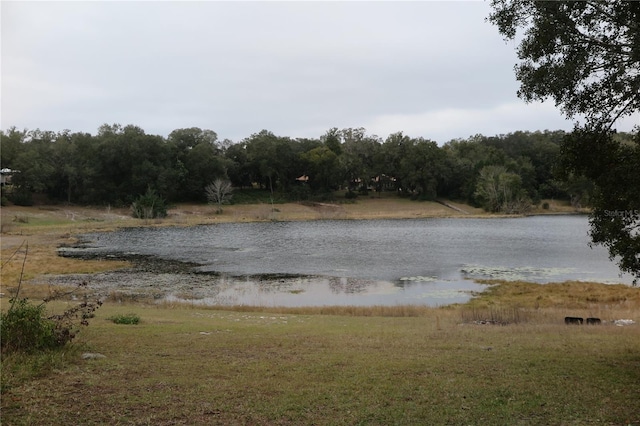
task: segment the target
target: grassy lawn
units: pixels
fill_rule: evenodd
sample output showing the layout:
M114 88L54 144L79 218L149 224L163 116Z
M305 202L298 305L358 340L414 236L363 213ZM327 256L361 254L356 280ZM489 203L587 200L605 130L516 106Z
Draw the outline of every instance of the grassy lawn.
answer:
M105 302L71 346L61 351L30 356L8 355L2 356L2 425L128 425L506 425L640 425L640 288L581 283L546 284L498 283L468 305L437 308L420 307L230 308L206 308L183 305ZM73 239L76 232L135 224L129 219L78 220L98 213L80 212L72 222L68 217L50 218L40 210L23 210L20 214L37 216L37 223L10 223L2 237L3 264L24 239L30 243L25 271L32 282L23 288L35 301L49 290L37 284L38 274L106 270L124 265L118 263L81 261L56 257L55 246ZM13 260L2 269L2 309L7 309L9 290L20 277L22 262ZM196 206L174 212L173 225L218 220ZM608 322L599 326L566 326L563 322L564 315L597 316ZM494 314L510 321L509 325L477 325L472 319ZM313 207L279 205L280 213L311 214ZM611 324L611 319L634 319L637 324L621 327ZM140 317L138 324L116 324L113 318ZM73 302L51 302L50 310L57 312ZM84 352L103 353L104 359L82 359Z
M63 424L315 424L338 425L369 424L379 425L400 424L640 424L640 326L565 326L558 311L541 310L524 323L502 326L462 323L459 308L423 309L418 316L402 317L327 315L269 311L196 309L188 306L123 305L106 303L64 356L67 360L40 377L21 380L11 374L26 360L3 360L6 391L2 399L2 424L58 425ZM142 319L138 325L117 325L108 318L134 312ZM86 351L104 353L105 359L82 360L79 354Z

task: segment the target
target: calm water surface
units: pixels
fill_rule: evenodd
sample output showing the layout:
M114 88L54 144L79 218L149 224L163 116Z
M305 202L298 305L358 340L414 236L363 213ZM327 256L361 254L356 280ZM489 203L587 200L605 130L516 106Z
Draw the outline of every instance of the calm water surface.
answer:
M631 283L631 276L623 276L602 247L588 247L588 219L583 216L535 216L523 218L485 219L450 219L444 218L399 220L233 223L181 228L150 229L144 228L128 229L106 234L88 234L85 251L151 255L166 259L194 262L200 265L197 270L224 273L211 285L216 287L213 296L200 298L201 303L229 303L290 306L319 305L427 304L437 305L466 301L470 291L483 289L473 279L493 278L520 279L542 283L555 281L576 280Z

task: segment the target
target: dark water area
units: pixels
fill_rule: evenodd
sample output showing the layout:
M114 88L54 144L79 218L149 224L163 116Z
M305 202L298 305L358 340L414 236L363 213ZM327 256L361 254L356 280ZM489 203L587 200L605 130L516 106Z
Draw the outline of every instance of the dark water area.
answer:
M429 304L438 305L467 301L471 291L483 290L473 279L517 279L543 283L570 280L596 281L610 283L631 283L630 275L620 276L618 267L609 260L605 248L588 246L588 221L586 216L538 216L518 218L468 219L446 218L394 220L233 223L180 228L139 228L84 235L87 244L69 255L141 255L197 264L194 271L221 274L209 284L215 287L210 295L202 295L199 302L210 304L247 304L272 306ZM179 297L168 291L168 299Z

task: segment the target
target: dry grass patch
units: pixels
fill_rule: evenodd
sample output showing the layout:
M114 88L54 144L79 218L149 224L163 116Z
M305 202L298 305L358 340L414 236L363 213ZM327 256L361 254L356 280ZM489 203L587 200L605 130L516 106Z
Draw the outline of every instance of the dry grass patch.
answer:
M67 241L68 237L63 235L58 238L33 238L27 237L20 246L2 250L2 267L0 273L0 292L10 296L15 292L22 277L22 295L28 297L45 297L51 290L49 286L39 284L38 277L45 275L74 274L91 274L130 266L129 262L101 260L83 260L61 257L57 255L56 248L57 244Z
M402 218L437 217L443 217L459 215L459 213L440 204L435 202L423 201L419 202L404 198L395 197L391 198L387 196L380 198L374 196L369 197L359 197L355 203L345 204L344 207L347 218L354 219L362 218L369 219Z
M476 294L475 298L461 308L463 319L468 322L478 321L518 323L523 322L543 324L555 323L559 324L563 322L565 316L582 317L582 318L595 317L610 322L620 319L630 319L640 323L640 288L623 285L616 285L571 281L560 283L540 284L517 281L494 281L483 281L491 285L483 292Z
M566 200L542 199L539 204L532 209L531 213L542 214L573 214L577 213L584 214L588 214L591 210L587 208L579 208L571 205L570 201ZM544 207L545 203L549 207L545 209Z
M425 306L415 305L408 305L386 306L382 305L368 306L318 306L296 307L268 307L244 305L236 305L232 306L217 306L208 308L221 311L240 312L257 312L277 314L310 315L330 315L352 317L433 317L438 315L445 316L452 312L452 309L442 309ZM176 303L174 302L162 302L159 306L167 308L186 308L203 309L201 305L194 305L187 302Z
M547 308L560 307L574 309L589 309L596 306L601 307L636 309L640 308L640 287L633 287L621 284L616 285L575 281L570 281L559 283L540 284L520 281L487 280L481 282L489 285L485 291L478 293L471 303L474 306L490 306L494 305L507 306L516 306L526 308Z
M222 214L215 214L215 208L209 205L197 204L179 204L171 207L166 218L159 220L143 221L132 218L128 208L113 208L107 207L97 208L73 206L3 207L1 213L2 234L19 235L32 235L65 230L73 234L81 232L106 231L129 226L190 226L198 224L275 220L357 219L410 218L420 217L459 216L460 213L434 202L418 202L398 197L394 194L382 194L382 196L363 196L351 203L314 203L306 205L302 203L254 204L239 204L227 206ZM483 211L464 204L449 202L473 215L487 216ZM14 218L24 218L24 223L15 222Z

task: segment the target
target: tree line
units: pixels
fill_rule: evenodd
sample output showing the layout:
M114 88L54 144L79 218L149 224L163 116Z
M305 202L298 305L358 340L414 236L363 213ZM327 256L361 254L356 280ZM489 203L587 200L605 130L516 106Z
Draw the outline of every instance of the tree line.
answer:
M203 202L207 199L205 188L217 179L226 179L237 189L257 187L291 201L325 197L342 187L351 198L370 191L394 191L400 195L419 200L442 198L461 200L495 212L520 212L546 198L566 199L587 206L594 187L587 178L557 171L562 140L569 136L563 131L517 132L490 137L481 135L451 141L441 146L428 139L411 137L400 132L389 135L385 140L367 133L364 128L330 129L317 139L280 137L265 129L236 143L219 139L215 132L194 127L173 130L167 137L148 134L138 126L104 125L99 128L97 134L10 129L0 133L1 167L13 170L11 200L17 204L30 204L34 193L44 193L53 201L82 204L128 205L150 189L169 202ZM631 140L634 135L622 133L617 136L623 140Z

